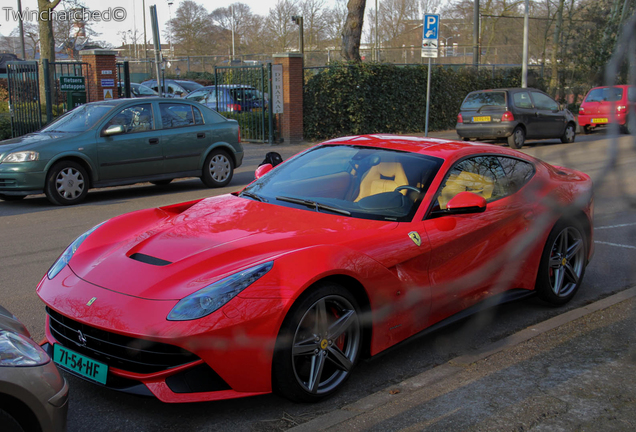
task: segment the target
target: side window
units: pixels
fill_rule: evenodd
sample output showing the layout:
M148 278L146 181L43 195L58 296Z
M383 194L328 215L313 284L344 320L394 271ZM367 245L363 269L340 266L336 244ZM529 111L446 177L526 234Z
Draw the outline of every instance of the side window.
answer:
M194 125L194 120L191 106L187 104L171 103L160 103L160 110L163 128L173 128Z
M634 103L632 102L636 102L636 87L629 87L628 90L628 101Z
M506 195L513 194L523 187L532 177L535 171L533 165L527 162L517 159L505 157L499 157L500 162L506 175L506 180L501 182L501 185Z
M515 106L519 108L526 109L532 109L533 105L528 92L518 92L520 93L515 93L513 97L514 103Z
M195 107L192 107L192 108L194 115L194 121L196 125L204 124L203 118L201 113L199 109Z
M493 156L478 156L460 161L451 168L439 193L438 198L438 204L440 209L446 209L447 203L456 195L461 192L467 191L475 193L483 197L489 202L505 196L505 192L502 188L501 182L506 178L504 171L497 157Z
M538 92L532 92L532 96L534 100L534 104L537 109L550 110L558 110L559 108L558 103L548 96Z
M105 128L115 125L119 125L124 126L125 133L131 133L147 131L154 129L154 124L151 104L139 104L124 109L114 116L107 124Z

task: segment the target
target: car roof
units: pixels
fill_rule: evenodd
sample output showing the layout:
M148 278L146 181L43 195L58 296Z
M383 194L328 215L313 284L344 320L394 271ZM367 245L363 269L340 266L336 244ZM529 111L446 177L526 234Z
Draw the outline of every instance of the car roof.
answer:
M197 90L208 89L220 88L223 89L234 89L238 88L243 89L241 88L248 89L252 89L257 90L252 86L248 85L234 84L223 84L219 85L213 85L205 86Z
M166 98L158 96L154 96L150 97L145 97L141 102L139 98L121 98L105 101L106 100L91 102L86 104L95 104L110 105L115 106L124 104L129 102L140 103L148 103L154 101L174 103L185 103L192 104L192 102L184 99L170 98Z
M490 89L486 89L471 91L470 93L488 92L507 91L526 91L531 90L536 91L543 92L542 90L528 87L529 88L502 88Z
M329 140L320 145L352 145L396 150L421 154L446 159L455 160L469 155L478 154L498 154L511 156L531 161L536 159L523 153L496 145L477 142L461 141L424 137L408 136L384 134L375 134L371 135L364 135L343 137Z

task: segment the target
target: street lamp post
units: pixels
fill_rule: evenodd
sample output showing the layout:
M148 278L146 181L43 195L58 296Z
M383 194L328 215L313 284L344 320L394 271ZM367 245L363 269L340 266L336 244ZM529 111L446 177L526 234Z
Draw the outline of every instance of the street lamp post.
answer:
M168 0L169 16L169 21L168 25L169 33L169 51L172 57L173 54L172 37L172 25L171 20L172 22L171 13L171 6L174 4L173 0Z
M18 13L19 21L19 32L20 36L21 48L22 59L26 61L26 55L24 37L24 32L22 16L21 12L22 12L21 0L17 0ZM34 55L35 57L35 52Z
M297 24L299 27L299 51L302 55L304 52L304 45L303 24L303 16L292 16L291 18L293 22Z
M447 42L448 40L453 38L453 36L451 36L443 39L445 40L444 44L444 56L447 57L448 57L448 49Z
M378 42L379 38L378 33L378 0L375 0L375 51L374 55L376 63L377 62L379 62L379 47Z

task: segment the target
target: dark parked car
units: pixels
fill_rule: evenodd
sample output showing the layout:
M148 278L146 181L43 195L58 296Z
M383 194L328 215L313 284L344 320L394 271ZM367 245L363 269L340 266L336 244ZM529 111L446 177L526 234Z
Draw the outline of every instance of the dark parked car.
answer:
M467 140L471 139L486 140L506 140L511 148L520 149L527 138L560 138L563 143L574 143L576 131L576 122L572 113L562 107L553 99L542 91L531 88L507 88L503 89L481 90L472 92L467 95L462 104L457 119L456 130L460 138Z
M162 81L162 85L165 85L164 94L168 97L175 97L182 98L194 91L204 87L200 84L192 81L184 80L179 80L167 79ZM141 84L150 88L157 92L159 92L157 81L153 79L142 82Z
M150 97L158 97L159 95L157 92L147 86L136 83L130 83L131 89L131 97L135 98ZM124 83L120 81L118 88L118 94L119 98L123 98L125 93L124 88Z
M146 98L95 102L79 106L36 133L0 142L0 200L15 200L31 194L45 193L50 201L59 205L76 204L84 199L89 188L122 185L148 181L158 185L168 184L173 178L198 177L209 187L223 187L232 179L234 168L241 165L243 157L238 122L227 119L212 110L190 101L160 98Z
M4 432L44 431L59 432L66 430L69 388L67 382L60 374L56 366L47 353L31 339L29 332L21 322L0 305L0 429Z
M188 95L186 99L200 103L218 112L243 112L258 111L267 107L267 99L263 93L251 86L243 85L220 85L204 87Z

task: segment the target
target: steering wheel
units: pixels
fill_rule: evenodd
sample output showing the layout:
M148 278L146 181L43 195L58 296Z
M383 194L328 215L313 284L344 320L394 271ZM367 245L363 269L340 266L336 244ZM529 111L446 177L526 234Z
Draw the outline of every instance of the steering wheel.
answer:
M420 192L421 194L421 190L413 186L407 185L401 185L403 186L399 186L393 190L396 192L398 192L402 190L407 189L415 192L419 194Z

